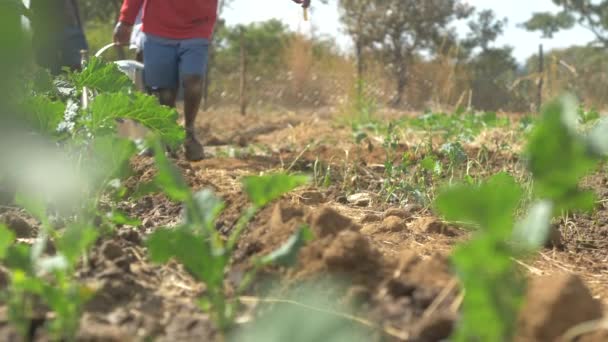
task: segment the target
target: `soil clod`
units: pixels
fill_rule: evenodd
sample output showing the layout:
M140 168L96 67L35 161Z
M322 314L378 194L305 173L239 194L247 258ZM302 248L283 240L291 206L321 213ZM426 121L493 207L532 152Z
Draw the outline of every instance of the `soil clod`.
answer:
M324 196L321 192L317 191L307 191L300 194L299 195L299 200L301 204L310 205L316 205L324 202Z
M28 238L33 236L34 232L34 228L24 219L15 213L6 213L0 217L0 222L5 224L10 230L14 232L17 238Z
M336 234L344 230L352 230L354 231L359 230L359 226L353 223L351 219L342 215L335 210L329 207L324 207L313 213L310 218L311 227L315 232L318 238Z
M529 287L525 303L519 321L519 341L555 341L570 328L578 324L601 318L603 313L601 304L593 298L589 290L578 276L570 274L557 274L533 279Z

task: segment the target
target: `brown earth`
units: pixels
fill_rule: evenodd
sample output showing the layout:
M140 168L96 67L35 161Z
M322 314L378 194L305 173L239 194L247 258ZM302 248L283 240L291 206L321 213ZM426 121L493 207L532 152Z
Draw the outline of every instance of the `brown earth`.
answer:
M447 338L453 330L462 302L462 295L448 258L454 245L467 239L471 233L437 219L427 205L414 203L387 203L378 194L382 181L386 156L380 137L371 137L357 146L349 126L341 124L327 110L315 113L255 114L244 117L231 112L202 113L200 136L208 147L209 158L197 163L184 163L182 155L176 163L194 190L210 188L228 205L215 226L221 233L229 233L248 203L239 183L241 176L276 170L286 170L312 173L316 162L329 167L332 184L328 187L312 186L300 189L262 210L250 224L240 240L227 276L227 288L237 285L253 259L277 249L302 225L310 225L316 239L301 250L296 267L287 269L280 267L265 268L247 293L254 297L277 299L307 286L320 302L332 303L333 310L351 314L337 315L328 309L321 313L302 308L304 317L327 314L352 328L363 329L366 341L437 341ZM140 227L121 227L110 237L98 241L85 264L79 269L78 278L98 291L82 315L80 341L220 341L219 337L208 315L201 312L196 304L205 287L193 279L176 262L157 266L148 260L143 242L152 230L178 225L183 209L162 195L147 195L137 200L121 203L118 208L143 221ZM608 181L605 175L597 174L586 180L585 185L594 189L600 200L595 214L567 216L555 223L561 239L532 260L516 260L532 279L528 302L520 318L518 341L553 341L580 323L601 318L608 300L608 202ZM519 143L507 134L491 130L464 148L471 158L483 157L485 168L473 168L472 175L486 176L498 170L509 170L521 176L521 166L516 151ZM16 233L22 243L31 243L38 229L36 221L16 208L0 207L0 220ZM127 183L132 192L155 175L152 158L138 157L133 160L134 175ZM272 313L273 309L250 299L244 302L239 324L245 327L256 321L256 311ZM410 151L414 162L425 154L415 147L425 138L404 132L405 140L397 148L398 152ZM15 340L15 331L8 325L6 308L0 308L0 335L3 340ZM33 334L40 342L47 338L42 326L48 313L37 318ZM481 149L499 138L512 146L512 150ZM371 193L370 201L364 205L348 201L349 195ZM601 340L601 332L595 329L581 339L586 341Z

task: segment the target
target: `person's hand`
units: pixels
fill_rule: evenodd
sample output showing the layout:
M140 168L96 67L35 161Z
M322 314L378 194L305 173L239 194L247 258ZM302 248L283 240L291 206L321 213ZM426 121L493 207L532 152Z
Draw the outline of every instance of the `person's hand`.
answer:
M310 7L311 0L291 0L294 2L299 4L303 4L302 5L303 8L307 8Z
M119 21L114 30L113 41L116 44L121 46L128 45L130 44L130 40L133 27L132 25L129 25Z

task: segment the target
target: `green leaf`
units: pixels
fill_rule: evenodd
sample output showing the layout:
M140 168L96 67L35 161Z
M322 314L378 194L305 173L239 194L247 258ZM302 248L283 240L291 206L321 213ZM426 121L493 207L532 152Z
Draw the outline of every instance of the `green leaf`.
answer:
M274 200L291 191L300 186L307 184L309 180L307 176L293 176L285 174L272 174L274 175L258 176L251 176L243 178L243 183L245 191L248 195L252 203L259 208L263 207Z
M499 173L480 185L473 186L467 185L458 185L442 190L438 195L435 204L437 210L447 221L459 221L478 226L486 232L505 237L510 234L513 224L513 215L519 204L522 194L521 188L509 174Z
M17 288L21 291L26 291L33 294L42 294L44 286L44 284L41 279L30 276L22 270L18 269L17 270L13 270L11 280L13 288Z
M157 139L153 139L151 144L157 153L155 153L155 158L156 166L158 170L155 179L156 186L160 189L172 200L180 202L191 202L191 192L188 185L177 168L171 163L169 161L163 152L162 144Z
M467 161L468 157L463 147L459 142L454 142L444 144L441 148L441 152L447 155L450 160L451 164L461 164Z
M9 247L14 243L15 239L15 234L4 225L0 223L0 259L4 259L7 255Z
M157 263L165 263L172 258L174 258L185 266L185 268L199 280L204 281L208 287L218 291L223 285L224 269L229 259L224 255L214 255L211 251L206 238L191 231L185 227L181 227L172 230L166 229L160 229L155 231L147 240L146 244L148 248L151 260Z
M211 311L212 307L213 307L211 302L209 298L207 297L203 297L199 299L198 300L198 305L201 310L201 311L206 312L206 313Z
M305 244L313 240L314 236L311 230L307 227L301 228L288 239L281 247L260 259L260 265L267 265L274 264L284 266L293 266L297 261L298 254L301 248L305 246Z
M215 230L215 222L220 214L224 210L225 206L224 202L215 195L210 189L205 189L194 194L194 201L196 208L195 213L202 223L206 230ZM190 216L190 213L187 213L188 217Z
M117 225L121 225L138 226L142 224L141 220L134 218L129 217L126 213L116 210L113 211L107 214L107 218L113 223Z
M161 105L156 97L140 93L135 93L130 95L123 93L103 93L95 98L90 105L90 118L85 122L85 126L95 134L115 132L117 123L116 119L129 119L139 123L156 135L168 146L175 148L183 142L185 135L183 128L177 123L178 115L177 110Z
M442 170L441 165L441 163L433 156L427 156L427 157L423 159L419 164L423 167L422 168L434 175L441 175Z
M58 249L66 258L70 265L74 265L79 259L92 245L96 241L98 234L97 230L91 227L77 224L72 224L66 229L64 233L57 242Z
M58 131L58 125L62 122L66 108L65 104L59 101L53 101L44 96L29 96L26 101L22 105L22 111L23 118L29 126L41 134L52 135L57 135Z
M95 137L92 143L92 153L90 157L87 161L88 172L92 181L94 192L100 189L108 186L111 180L116 179L124 179L130 172L130 160L136 151L136 146L132 141L116 137L111 135Z
M589 197L585 195L581 195L577 183L597 165L597 161L591 153L584 138L577 133L577 123L576 104L571 98L567 97L559 101L554 101L546 106L541 119L532 132L525 152L528 159L528 167L534 178L534 185L535 193L538 198L553 200L557 210L571 209L571 205L577 207L586 207L588 203L580 203L587 201ZM579 198L573 202L572 196Z
M133 193L128 197L131 199L139 199L147 195L160 192L162 190L157 183L153 180L154 181L141 182L137 184L135 189Z
M514 333L517 315L523 299L525 284L519 275L511 259L511 252L510 248L490 235L483 235L462 246L457 247L452 256L452 260L462 284L466 290L462 310L462 316L452 340L456 341L510 341Z
M10 247L7 251L5 259L5 266L12 270L20 270L28 274L33 274L33 268L32 261L30 255L31 247L27 245L23 244L17 244Z
M515 226L514 235L514 241L522 244L529 250L535 250L545 245L550 232L551 224L551 220L553 213L553 204L549 201L545 200L543 201L539 201L533 204L526 217Z
M36 95L43 94L52 94L55 90L54 88L53 77L47 69L39 68L32 73L32 83L31 87Z
M69 77L72 83L79 89L86 87L105 93L113 93L122 91L126 89L131 89L133 85L132 81L122 72L118 68L114 63L106 63L101 58L92 57L88 60L86 68L82 72L69 74Z

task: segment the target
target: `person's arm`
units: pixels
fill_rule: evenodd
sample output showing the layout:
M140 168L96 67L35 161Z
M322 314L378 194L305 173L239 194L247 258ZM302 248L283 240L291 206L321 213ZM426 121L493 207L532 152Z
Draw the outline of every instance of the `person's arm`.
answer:
M133 26L142 7L144 0L124 0L121 8L119 20L116 27L114 31L114 35L113 39L116 44L123 45L129 45Z

